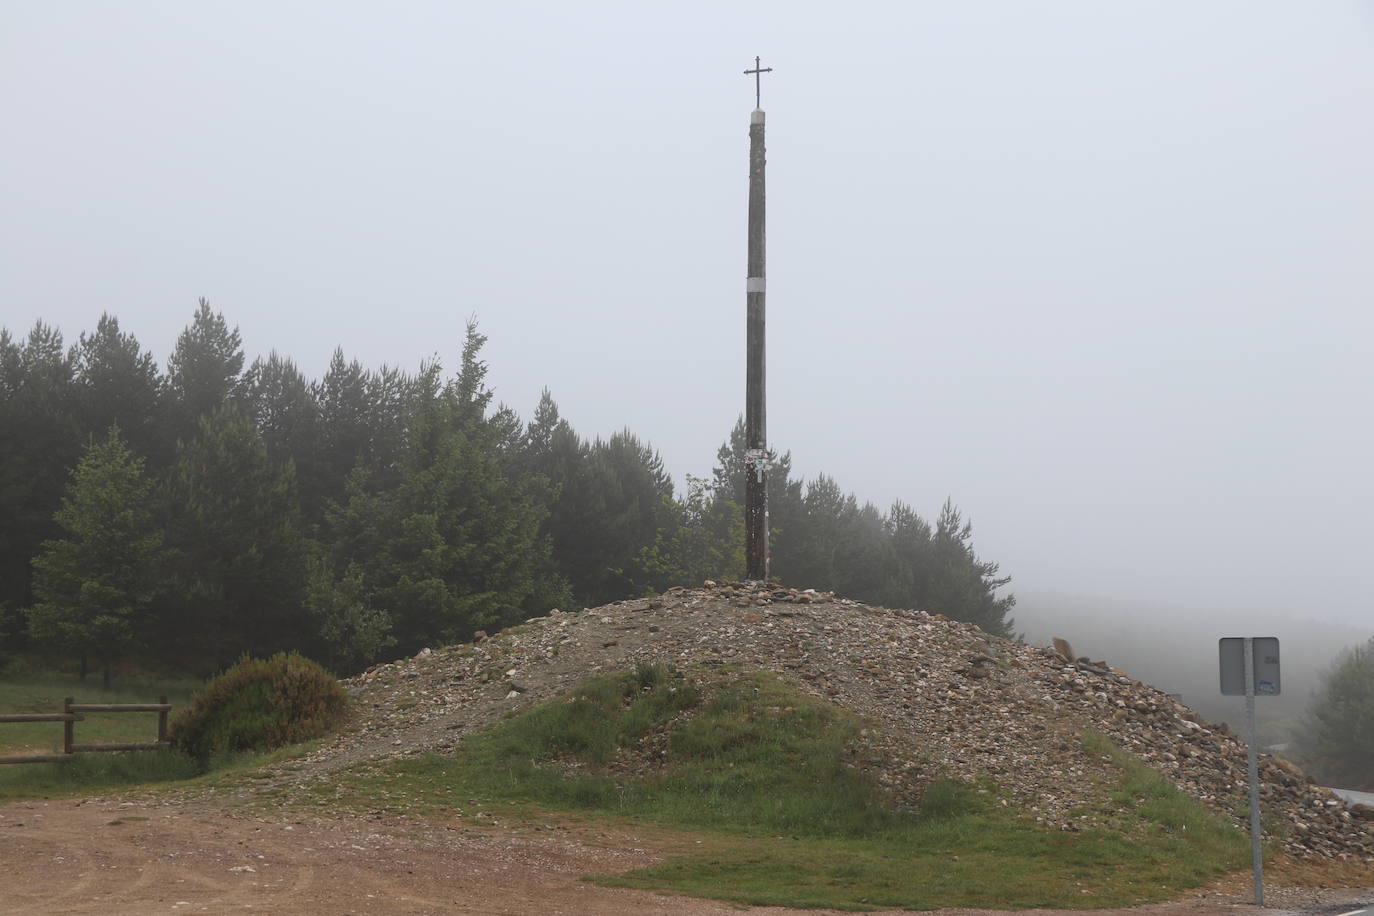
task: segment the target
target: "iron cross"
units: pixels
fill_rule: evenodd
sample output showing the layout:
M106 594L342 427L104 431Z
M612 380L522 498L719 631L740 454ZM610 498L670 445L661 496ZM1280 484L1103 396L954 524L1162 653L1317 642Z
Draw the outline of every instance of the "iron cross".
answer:
M765 72L772 72L773 68L761 68L761 63L760 58L756 55L756 69L743 71L747 75L755 75L756 79L756 108L760 108L761 80L761 74Z

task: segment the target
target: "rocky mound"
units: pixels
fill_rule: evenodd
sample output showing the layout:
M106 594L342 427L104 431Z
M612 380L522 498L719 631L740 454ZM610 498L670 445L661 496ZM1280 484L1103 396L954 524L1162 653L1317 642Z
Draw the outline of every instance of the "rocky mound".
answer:
M730 665L771 670L796 679L806 690L842 704L873 723L863 734L880 765L878 775L903 800L917 799L929 778L944 775L995 785L1003 803L1057 829L1078 830L1109 817L1108 793L1116 780L1107 760L1083 749L1083 732L1094 729L1157 769L1198 800L1242 825L1247 796L1246 747L1223 726L1203 723L1191 709L1117 669L988 635L976 627L919 611L880 609L815 591L707 582L701 589L673 589L661 597L626 601L577 613L553 612L472 644L425 651L411 659L375 667L348 682L362 713L355 727L312 757L329 768L371 758L452 747L464 733L489 725L505 713L557 696L591 674L630 668L642 661L688 668ZM1374 811L1356 808L1353 814L1330 791L1314 786L1290 763L1264 756L1260 767L1264 812L1288 825L1283 849L1295 856L1374 862Z

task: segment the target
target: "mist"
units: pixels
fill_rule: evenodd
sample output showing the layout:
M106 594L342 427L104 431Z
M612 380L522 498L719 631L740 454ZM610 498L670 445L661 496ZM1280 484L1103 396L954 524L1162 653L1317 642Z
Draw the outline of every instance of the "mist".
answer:
M1294 738L1329 668L1342 651L1364 643L1374 636L1374 625L1360 626L1324 617L1318 612L1277 614L1219 611L1205 606L1151 605L1122 598L1034 592L1019 596L1017 626L1028 642L1048 646L1052 635L1067 639L1077 654L1105 662L1167 693L1175 694L1209 720L1226 722L1239 730L1245 727L1244 697L1220 695L1218 639L1239 636L1274 636L1280 639L1281 695L1257 698L1256 715L1266 743L1280 743Z
M1215 679L1215 640L1222 635L1278 635L1284 642L1285 696L1263 707L1295 711L1324 660L1371 633L1374 431L1366 418L1374 382L1374 170L1374 7L1359 3L1221 2L1187 6L1066 1L1046 4L753 4L696 3L689 12L641 5L268 4L29 4L10 7L0 38L0 109L8 134L0 176L0 324L19 335L40 318L74 337L108 311L164 359L202 294L240 328L249 356L280 350L318 378L335 346L369 366L455 359L469 314L481 321L496 397L528 417L546 385L576 428L593 437L630 427L660 451L673 475L704 474L743 406L746 135L755 84L741 72L762 54L769 130L769 436L803 478L826 473L883 509L900 498L930 518L949 497L972 519L978 552L1012 578L1018 624L1037 643L1055 635L1201 705Z

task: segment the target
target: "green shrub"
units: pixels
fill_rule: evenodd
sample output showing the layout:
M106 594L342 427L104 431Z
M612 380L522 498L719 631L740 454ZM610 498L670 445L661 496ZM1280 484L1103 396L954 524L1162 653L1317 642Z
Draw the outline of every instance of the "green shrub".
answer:
M266 660L245 658L212 681L194 698L191 707L173 721L170 734L174 744L192 756L203 760L225 751L265 750L322 736L341 725L347 710L347 695L336 679L318 664L294 652L289 654L280 653Z

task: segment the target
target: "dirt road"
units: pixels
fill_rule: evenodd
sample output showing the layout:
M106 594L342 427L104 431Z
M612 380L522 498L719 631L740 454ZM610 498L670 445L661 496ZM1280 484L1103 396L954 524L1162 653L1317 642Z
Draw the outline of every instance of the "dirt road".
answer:
M515 828L365 818L324 819L288 811L266 812L220 804L213 800L143 796L126 801L115 798L17 803L0 806L0 914L129 914L259 912L278 914L606 914L738 914L740 907L690 898L600 887L581 880L582 875L632 869L657 860L656 840L631 834L609 834L587 827ZM1131 910L1143 916L1258 912L1244 905L1246 882L1236 881L1183 901ZM1270 892L1273 903L1290 907L1359 899L1360 892L1275 891ZM755 907L754 914L821 913Z
M4 865L0 914L216 913L247 910L281 914L578 913L727 913L731 908L683 898L662 898L650 893L604 889L580 880L583 874L632 868L654 860L648 851L613 843L601 847L556 831L534 838L446 825L400 826L363 819L265 819L201 804L89 800L77 802L34 802L0 806L0 852Z

